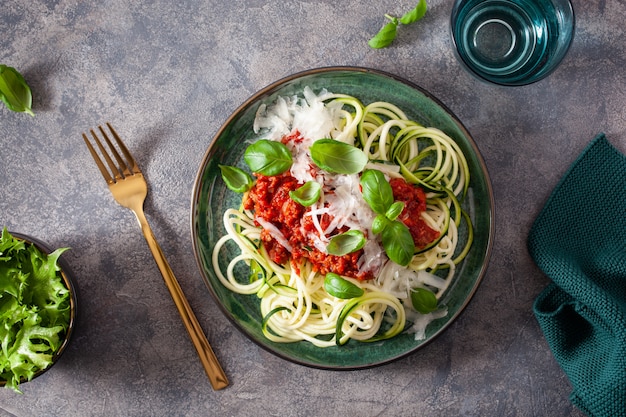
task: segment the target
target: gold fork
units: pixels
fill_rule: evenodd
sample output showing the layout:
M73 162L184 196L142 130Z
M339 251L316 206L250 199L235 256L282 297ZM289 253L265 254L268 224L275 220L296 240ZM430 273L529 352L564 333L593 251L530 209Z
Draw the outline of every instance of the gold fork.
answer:
M105 179L114 198L119 204L133 211L141 227L145 238L180 314L184 324L196 349L213 388L217 390L225 388L229 382L196 318L159 245L156 240L144 214L143 207L147 192L147 184L135 160L116 132L111 125L107 123L109 129L126 160L118 152L102 126L97 126L117 163L114 162L93 129L90 132L110 170L108 170L85 133L82 136L92 156Z

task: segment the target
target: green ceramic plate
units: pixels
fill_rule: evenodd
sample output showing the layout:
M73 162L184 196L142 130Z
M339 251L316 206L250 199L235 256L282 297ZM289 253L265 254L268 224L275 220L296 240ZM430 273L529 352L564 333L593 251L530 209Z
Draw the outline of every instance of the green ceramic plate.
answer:
M392 75L371 69L347 67L330 67L301 72L278 81L261 90L241 105L219 130L210 144L198 172L192 197L191 220L193 247L201 274L210 292L226 315L238 329L259 345L282 358L307 366L326 369L357 369L383 364L410 354L435 338L455 320L473 296L485 272L491 250L494 218L493 195L486 167L474 141L456 117L436 99L418 86ZM413 334L401 334L392 339L374 343L350 342L341 347L319 348L307 342L280 344L269 341L262 334L258 297L234 294L222 286L213 272L211 255L215 242L225 234L221 216L227 208L240 206L241 196L227 189L221 179L218 164L245 166L241 162L248 140L255 137L251 127L258 107L262 103L270 104L279 96L288 96L301 93L307 85L317 92L325 87L330 92L350 94L358 98L365 104L375 101L388 101L397 105L406 112L407 116L425 125L439 128L457 141L468 161L471 173L471 192L464 206L471 214L475 228L475 241L469 254L459 267L454 282L441 299L448 308L448 315L431 323L427 328L425 340L416 341ZM223 255L229 257L238 254L234 252Z

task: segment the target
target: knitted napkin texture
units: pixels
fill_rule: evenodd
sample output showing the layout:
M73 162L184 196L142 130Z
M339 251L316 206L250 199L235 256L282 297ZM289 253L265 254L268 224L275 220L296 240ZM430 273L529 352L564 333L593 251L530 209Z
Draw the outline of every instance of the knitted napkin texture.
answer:
M599 134L589 145L569 169L551 195L532 227L528 239L528 249L535 262L552 281L536 299L533 308L535 316L556 359L564 371L573 387L570 401L589 416L626 417L626 157L609 143L604 134Z

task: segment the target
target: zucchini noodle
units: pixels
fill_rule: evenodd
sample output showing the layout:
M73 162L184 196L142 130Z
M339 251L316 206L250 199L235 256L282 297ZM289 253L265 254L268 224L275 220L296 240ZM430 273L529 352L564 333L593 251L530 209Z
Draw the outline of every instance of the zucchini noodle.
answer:
M426 195L426 210L421 216L425 224L439 233L439 237L425 247L417 249L406 268L388 260L381 248L380 239L370 231L375 213L358 201L358 177L333 178L327 173L310 173L308 160L299 165L295 162L300 156L295 154L291 173L302 183L313 179L323 185L332 184L332 195L323 194L305 215L311 216L317 232L315 247L324 251L330 233L342 227L360 227L368 238L359 266L376 271L374 279L364 280L342 277L364 291L361 296L346 299L336 298L324 289L324 277L307 260L295 266L290 262L280 265L272 261L261 241L262 228L276 229L271 237L288 249L287 241L273 225L255 218L254 212L243 208L226 210L223 217L226 234L214 245L212 261L218 279L228 290L242 294L255 294L259 298L263 333L269 340L280 343L307 341L319 347L342 345L352 339L371 342L390 338L404 331L415 333L415 339L424 339L427 324L447 314L445 305L427 314L418 313L411 303L411 292L418 288L427 288L440 300L455 278L456 266L467 254L474 238L470 216L460 206L468 191L470 176L467 162L461 150L452 138L436 128L425 127L410 119L396 105L386 102L375 102L364 106L356 97L323 91L316 95L307 86L302 97L282 97L270 106L260 105L253 127L258 136L279 141L297 129L307 146L319 139L330 138L358 147L368 158L367 168L380 170L388 179L400 178L423 189ZM327 206L341 197L347 201L338 212L328 211ZM226 245L231 243L237 246L239 254L233 257L225 256ZM323 230L320 219L324 213L331 214L332 221ZM241 277L240 262L250 271L249 276Z

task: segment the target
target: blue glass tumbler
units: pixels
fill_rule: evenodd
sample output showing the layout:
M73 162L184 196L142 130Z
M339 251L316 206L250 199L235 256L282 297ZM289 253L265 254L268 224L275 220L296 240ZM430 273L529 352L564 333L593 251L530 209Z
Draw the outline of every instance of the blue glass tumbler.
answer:
M513 86L530 84L547 76L556 68L566 54L573 39L575 22L574 12L569 0L456 0L451 14L451 31L457 54L464 66L472 73L481 79L497 84Z

